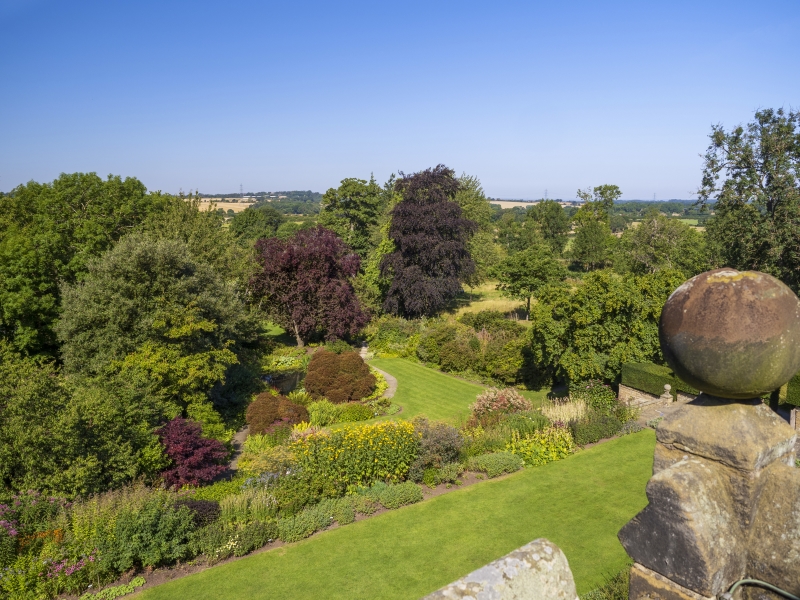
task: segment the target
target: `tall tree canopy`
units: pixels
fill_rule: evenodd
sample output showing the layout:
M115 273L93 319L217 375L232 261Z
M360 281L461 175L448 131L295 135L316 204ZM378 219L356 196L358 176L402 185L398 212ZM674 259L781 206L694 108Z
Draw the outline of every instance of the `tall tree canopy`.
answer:
M145 381L152 393L174 408L172 416L181 414L202 422L208 435L224 437L225 433L221 418L211 405L211 388L224 383L229 368L239 362L237 354L244 346L255 344L255 326L234 287L222 279L210 266L195 259L184 243L178 240L157 240L145 234L136 233L125 237L110 251L90 266L81 282L64 287L63 315L57 326L66 373L90 376L124 373Z
M566 270L553 255L553 250L544 240L540 239L529 247L508 257L499 264L495 271L496 276L499 281L497 288L505 295L526 302L526 311L530 315L531 298L537 291L546 285L563 280L566 276Z
M654 273L663 270L679 270L688 278L706 270L710 267L706 245L705 235L676 219L668 218L654 208L645 215L638 227L634 227L624 231L615 250L613 261L615 270L619 272L632 272L638 274Z
M121 237L152 214L162 212L171 201L170 197L148 192L138 179L110 176L105 181L93 173L63 174L52 183L44 184L33 182L17 187L8 194L0 195L0 339L6 339L18 349L28 353L58 354L53 325L59 314L60 285L75 281L86 269L91 259L108 249Z
M546 286L537 293L537 303L531 308L530 357L543 383L555 380L580 380L598 377L610 381L617 380L622 362L662 361L658 333L658 322L663 304L675 288L686 280L681 272L661 271L652 275L639 276L629 275L622 276L605 269L587 274L578 284Z
M283 215L274 207L266 203L258 206L249 207L243 211L234 216L230 224L230 232L242 243L249 246L258 239L275 236L279 227L284 221Z
M389 234L396 249L382 259L381 272L392 280L383 306L387 312L412 317L435 314L445 306L447 302L463 291L460 284L474 272L475 266L468 249L469 238L477 229L477 223L463 217L462 208L453 200L460 187L452 169L440 166L399 178L395 187L403 199L393 209Z
M330 340L356 335L369 319L361 306L349 281L359 272L360 258L331 230L320 226L300 231L288 240L273 238L259 240L256 244L257 260L261 269L251 278L251 286L256 297L260 299L260 305L273 320L295 335L299 347L315 335Z
M382 190L373 177L368 181L355 178L345 178L338 188L331 188L324 194L321 205L320 224L334 232L364 260L372 247L371 241L374 228L378 225L386 197Z
M463 174L458 178L459 188L455 195L454 201L462 208L462 216L476 223L478 228L470 238L468 244L468 249L475 265L475 271L464 282L471 286L479 285L488 279L492 271L504 256L501 249L494 241L494 233L492 223L492 208L477 177Z
M560 255L566 245L568 239L567 236L571 229L571 225L570 220L560 203L553 200L541 200L539 203L533 206L528 210L527 219L536 225L544 240L550 245L554 252Z
M769 273L782 280L796 292L800 292L800 168L800 111L790 111L767 109L756 112L753 121L745 126L739 126L728 132L720 125L712 126L711 142L706 153L701 187L698 192L700 206L709 206L713 200L714 217L708 222L707 231L715 263L741 269L753 269Z

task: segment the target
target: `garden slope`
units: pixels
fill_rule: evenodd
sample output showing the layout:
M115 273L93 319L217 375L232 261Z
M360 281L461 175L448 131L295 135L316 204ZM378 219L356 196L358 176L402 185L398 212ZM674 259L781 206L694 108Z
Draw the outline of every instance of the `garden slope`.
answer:
M145 600L230 599L276 599L359 598L416 599L536 538L544 536L560 546L568 558L581 595L601 584L604 576L623 568L627 557L616 537L617 531L646 504L645 486L651 474L654 439L652 429L615 439L546 466L527 469L500 480L486 482L318 535L307 540L239 560L147 590L140 597Z

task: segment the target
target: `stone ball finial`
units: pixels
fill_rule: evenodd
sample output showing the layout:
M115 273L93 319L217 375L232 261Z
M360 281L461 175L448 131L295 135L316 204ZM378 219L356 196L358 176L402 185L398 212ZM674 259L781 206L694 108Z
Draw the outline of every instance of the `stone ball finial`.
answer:
M671 390L671 385L669 384L665 384L664 387L664 393L669 393Z
M675 290L664 305L659 326L661 348L667 363L683 381L711 395L732 399L755 398L779 388L800 370L800 301L791 289L775 278L765 273L724 268L703 273L690 279Z

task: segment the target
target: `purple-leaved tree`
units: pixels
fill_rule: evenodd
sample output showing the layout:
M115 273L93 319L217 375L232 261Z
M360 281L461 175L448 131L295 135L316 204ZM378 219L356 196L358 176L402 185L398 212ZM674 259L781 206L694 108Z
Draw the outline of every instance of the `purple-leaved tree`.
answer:
M261 239L256 242L256 257L261 269L250 281L253 292L261 301L261 308L277 323L295 335L298 345L302 346L311 336L319 335L330 341L355 335L368 322L368 316L360 305L349 279L358 273L361 259L333 231L319 227L298 231L291 239L283 240L277 238Z

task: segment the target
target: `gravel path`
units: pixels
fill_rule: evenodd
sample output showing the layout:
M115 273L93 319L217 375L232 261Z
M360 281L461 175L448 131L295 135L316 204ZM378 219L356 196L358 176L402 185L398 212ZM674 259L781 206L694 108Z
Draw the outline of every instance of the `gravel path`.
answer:
M388 373L373 366L370 367L384 376L389 386L382 396L382 398L392 398L395 394L397 389L398 383L396 378ZM365 343L360 350L360 356L365 361L368 353L368 347Z

